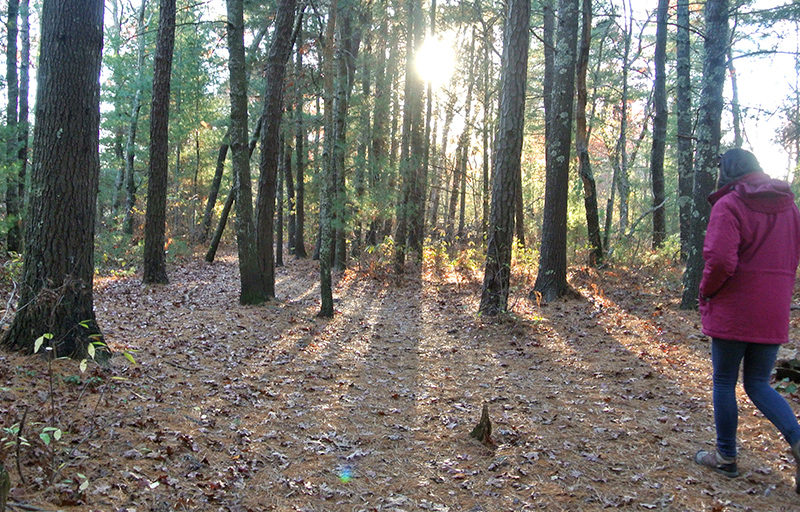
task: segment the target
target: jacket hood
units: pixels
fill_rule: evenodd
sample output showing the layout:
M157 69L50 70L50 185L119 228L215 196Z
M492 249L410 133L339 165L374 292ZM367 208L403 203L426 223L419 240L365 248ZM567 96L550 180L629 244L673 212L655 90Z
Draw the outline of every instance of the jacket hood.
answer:
M724 196L731 192L735 192L741 199L747 208L754 211L765 213L776 213L791 207L794 202L794 196L788 183L784 181L773 179L761 172L748 174L735 181L724 186L709 196L708 200L713 205Z

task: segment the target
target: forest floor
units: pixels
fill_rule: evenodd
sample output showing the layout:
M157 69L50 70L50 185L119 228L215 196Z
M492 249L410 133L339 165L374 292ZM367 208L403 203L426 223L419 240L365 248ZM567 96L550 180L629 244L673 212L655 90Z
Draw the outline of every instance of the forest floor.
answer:
M238 270L234 256L220 257L214 265L192 260L170 269L170 285L143 286L138 277L97 277L95 303L99 325L116 354L106 370L93 364L82 375L76 361L56 360L49 371L44 359L0 352L0 426L8 428L21 421L31 446L20 446L22 484L16 462L14 436L10 436L5 461L12 478L11 510L121 511L415 511L630 510L763 511L798 510L800 499L793 489L794 462L779 434L741 394L739 479L726 479L692 463L696 449L714 449L709 341L700 334L698 313L679 311L680 271L667 268L571 269L570 281L582 297L541 306L526 299L531 272L516 274L511 299L513 314L496 319L477 316L482 274L476 266L438 256L397 279L378 264L356 266L336 276L334 319L319 319L317 262L290 259L277 272L277 300L258 307L238 305ZM487 403L496 446L489 448L468 435ZM793 311L792 339L799 339L800 316ZM786 395L799 413L798 395ZM50 434L50 445L43 444L40 433ZM135 365L123 356L132 350Z

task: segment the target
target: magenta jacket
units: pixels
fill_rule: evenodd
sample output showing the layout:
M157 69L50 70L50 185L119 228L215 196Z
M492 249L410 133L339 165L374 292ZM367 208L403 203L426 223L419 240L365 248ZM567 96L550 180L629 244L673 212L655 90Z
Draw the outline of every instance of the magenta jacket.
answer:
M709 197L712 207L703 250L705 265L700 286L700 309L704 334L716 338L771 344L787 343L788 337L790 307L800 252L800 213L794 202L794 196L786 182L772 179L762 173L753 173L721 188Z

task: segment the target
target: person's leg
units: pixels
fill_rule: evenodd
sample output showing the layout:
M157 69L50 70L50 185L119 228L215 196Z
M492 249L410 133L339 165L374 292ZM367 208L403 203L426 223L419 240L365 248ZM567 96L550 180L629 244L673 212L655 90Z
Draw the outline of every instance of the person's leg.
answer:
M778 429L790 445L794 446L800 439L800 427L793 411L784 398L770 385L769 381L776 358L779 345L749 344L745 353L743 367L743 381L746 392L756 406Z
M736 458L736 434L738 423L738 409L736 400L735 389L738 378L739 368L748 343L713 338L712 343L713 387L713 395L714 415L717 438L717 450L724 458Z

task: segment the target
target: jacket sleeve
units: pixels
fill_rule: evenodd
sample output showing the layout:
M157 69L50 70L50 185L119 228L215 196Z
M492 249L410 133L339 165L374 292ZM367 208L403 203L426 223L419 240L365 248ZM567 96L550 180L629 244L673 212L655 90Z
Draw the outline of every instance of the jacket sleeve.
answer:
M735 273L738 263L738 251L741 238L740 223L728 201L719 201L712 208L703 248L704 268L700 286L700 297L711 297L719 291L728 279Z

